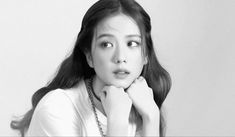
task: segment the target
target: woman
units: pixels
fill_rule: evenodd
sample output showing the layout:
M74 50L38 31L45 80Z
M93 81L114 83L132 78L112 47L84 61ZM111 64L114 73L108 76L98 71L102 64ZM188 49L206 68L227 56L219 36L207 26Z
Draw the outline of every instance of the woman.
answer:
M132 0L99 0L88 10L83 19L81 29L78 35L76 43L72 53L62 63L54 79L46 86L38 90L32 97L32 109L19 121L12 121L11 128L20 130L22 135L33 136L131 136L163 136L164 122L160 112L163 103L170 89L171 83L169 74L161 66L157 60L154 50L150 33L151 31L150 17L139 4Z

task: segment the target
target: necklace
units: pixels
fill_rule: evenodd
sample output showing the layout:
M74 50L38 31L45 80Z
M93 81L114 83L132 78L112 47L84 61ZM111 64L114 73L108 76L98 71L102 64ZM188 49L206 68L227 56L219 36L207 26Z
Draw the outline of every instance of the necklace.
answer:
M101 99L95 94L92 84L93 83L93 79L91 78L88 80L91 81L87 84L90 84L87 86L89 86L92 93L97 100L101 102Z
M95 114L96 122L98 126L100 133L102 137L105 137L104 133L102 129L101 124L98 118L97 111L96 113L95 105L92 94L92 92L94 96L99 100L100 100L96 95L94 92L93 88L92 87L92 82L93 82L92 78L91 78L87 80L87 84L85 85L87 85L88 93L91 103L94 114Z

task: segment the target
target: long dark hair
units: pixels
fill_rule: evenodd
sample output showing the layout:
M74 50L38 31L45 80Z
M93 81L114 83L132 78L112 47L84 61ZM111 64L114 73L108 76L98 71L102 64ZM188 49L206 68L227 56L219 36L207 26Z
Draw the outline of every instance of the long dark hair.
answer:
M144 76L149 86L153 89L154 95L154 99L160 110L162 105L170 89L171 85L171 80L169 74L159 63L156 57L151 36L151 28L150 17L145 11L138 3L133 0L99 0L87 11L82 21L82 25L76 41L75 46L72 52L61 64L55 76L46 86L41 88L34 93L32 97L32 108L26 113L22 119L18 120L13 120L11 123L11 128L19 130L23 137L28 128L34 111L38 103L43 97L47 93L58 88L63 89L68 89L74 87L80 80L88 78L96 74L93 69L94 68L90 68L86 60L85 53L90 52L92 40L95 28L100 21L107 17L115 14L122 13L134 19L138 25L141 32L141 35L145 43L144 50L148 58L148 63L144 67L141 75ZM163 136L164 123L163 118L161 115L160 126L160 135Z

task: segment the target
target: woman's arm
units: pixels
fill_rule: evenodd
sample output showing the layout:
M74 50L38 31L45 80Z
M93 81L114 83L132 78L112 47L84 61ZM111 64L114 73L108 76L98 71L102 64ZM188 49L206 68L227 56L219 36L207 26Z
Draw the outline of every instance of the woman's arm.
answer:
M133 103L136 109L141 116L143 121L143 123L141 131L141 136L159 136L160 114L158 107L154 100L153 96L153 92L151 88L148 87L147 83L143 77L138 77L140 78L136 79L128 89L127 92Z
M112 116L114 117L110 116L112 117L108 117L107 122L108 122L107 125L108 126L107 131L107 136L127 136L128 134L128 117L124 117L116 115Z
M143 121L143 125L142 134L144 136L160 136L159 131L160 128L159 127L160 123L159 118L160 120L159 116L159 112L154 112L156 113L153 112L151 115L147 116L142 116ZM158 111L158 109L156 110Z
M124 89L113 86L105 86L102 90L100 94L101 99L103 107L105 111L107 118L107 136L127 136L128 134L128 129L129 117L132 104L132 102L127 93L125 93Z

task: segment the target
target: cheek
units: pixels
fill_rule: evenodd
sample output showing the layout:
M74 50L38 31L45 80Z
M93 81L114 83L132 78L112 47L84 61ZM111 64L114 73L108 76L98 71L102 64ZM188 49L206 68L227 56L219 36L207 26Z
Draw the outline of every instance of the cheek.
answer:
M93 53L93 60L94 68L97 69L105 69L108 65L110 59L109 54L103 52L99 52L97 51Z
M129 59L130 63L137 67L138 68L144 67L143 66L145 63L145 59L140 51L137 52L129 55Z
M131 62L130 67L131 65L133 72L134 70L135 75L138 75L139 76L142 71L144 64L145 66L145 61L143 56L139 54L134 55L136 56L130 56L130 64Z

